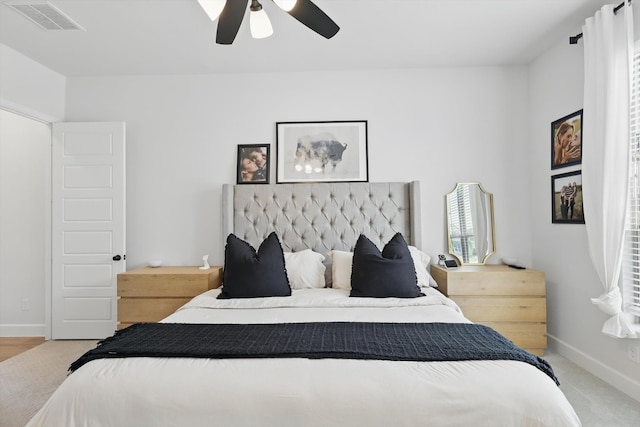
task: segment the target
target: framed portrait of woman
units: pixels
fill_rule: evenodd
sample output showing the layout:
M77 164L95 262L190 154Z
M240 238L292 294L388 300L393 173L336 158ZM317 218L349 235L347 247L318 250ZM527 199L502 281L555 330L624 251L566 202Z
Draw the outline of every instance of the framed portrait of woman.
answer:
M583 120L583 109L577 111L552 122L551 125L551 169L556 169L569 166L581 164L582 156L582 140L581 136Z
M249 144L247 145L238 145L237 164L237 184L268 184L270 175L269 158L270 145L266 144Z

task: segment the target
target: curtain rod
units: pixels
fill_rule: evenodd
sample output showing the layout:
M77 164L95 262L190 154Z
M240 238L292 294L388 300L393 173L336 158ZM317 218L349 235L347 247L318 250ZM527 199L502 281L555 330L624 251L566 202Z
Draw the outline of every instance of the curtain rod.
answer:
M569 43L572 44L577 44L579 40L583 37L583 33L580 33L575 36L570 36L569 39ZM621 8L625 6L626 2L624 1L614 8L614 14L618 14L617 13ZM632 0L628 0L628 1L630 5Z

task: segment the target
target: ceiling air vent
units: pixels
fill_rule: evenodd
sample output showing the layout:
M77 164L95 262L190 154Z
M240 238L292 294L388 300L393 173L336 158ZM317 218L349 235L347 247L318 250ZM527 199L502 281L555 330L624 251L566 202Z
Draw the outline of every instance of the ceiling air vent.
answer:
M43 29L48 31L59 30L84 30L82 27L61 11L50 3L46 1L6 1L5 4L31 21Z

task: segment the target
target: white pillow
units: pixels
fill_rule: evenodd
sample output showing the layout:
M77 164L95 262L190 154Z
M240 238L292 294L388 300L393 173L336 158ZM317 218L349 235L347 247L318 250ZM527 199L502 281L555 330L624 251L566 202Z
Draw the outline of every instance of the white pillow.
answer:
M353 257L353 252L334 250L329 252L329 254L332 259L332 288L350 290L351 288L351 277Z
M325 288L325 266L322 261L326 258L322 254L315 252L310 249L297 252L284 252L285 266L290 285L292 289L321 288Z
M332 288L351 290L351 279L353 256L352 252L334 250L328 253L332 259ZM416 272L418 286L423 287L437 287L437 284L430 274L428 268L430 264L430 256L419 250L415 247L409 245L409 249L414 263L414 268Z
M413 246L409 246L410 253L414 262L414 266L416 273L418 286L423 287L437 287L437 283L429 273L429 269L431 257Z

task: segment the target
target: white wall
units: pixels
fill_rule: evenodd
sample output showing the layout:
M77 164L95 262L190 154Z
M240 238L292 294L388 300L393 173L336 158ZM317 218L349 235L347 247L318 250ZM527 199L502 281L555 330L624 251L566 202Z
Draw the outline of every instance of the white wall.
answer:
M48 125L0 109L0 336L13 336L44 335L45 315L45 296L48 286L45 259L49 238L46 230L48 209L47 204L50 164L50 133ZM26 307L21 306L26 299Z
M496 263L501 255L512 255L530 265L529 198L527 191L527 74L525 69L517 67L275 74L100 78L69 78L67 95L67 119L71 121L114 120L127 122L127 265L129 269L145 265L148 260L159 258L167 265L199 265L203 254L209 254L212 264L223 263L224 238L221 234L220 192L222 183L234 183L237 144L272 143L272 166L275 167L275 122L283 121L368 120L370 181L401 181L418 180L422 181L423 234L424 250L432 256L445 251L445 233L444 194L452 189L457 181L478 181L495 194L498 254L489 260Z
M531 220L533 264L547 273L548 311L548 325L550 346L607 381L640 400L640 367L627 358L627 346L630 340L610 338L600 333L603 323L609 318L590 302L590 298L599 296L603 291L588 253L585 225L551 224L551 175L582 169L579 166L550 170L551 135L550 122L583 108L583 44L570 45L567 40L562 40L534 61L530 67L529 82L531 142ZM586 134L583 141L586 150L590 144Z
M45 202L50 196L49 183L50 163L50 134L47 122L64 120L66 78L0 43L0 111L0 147L0 336L42 336L47 334L46 322L51 310L45 303L50 281L50 261L46 260L50 240L47 220L50 209ZM24 298L29 299L30 311L21 311L21 303ZM19 113L15 116L7 111ZM22 214L18 214L17 209L21 209Z
M0 107L9 110L50 122L59 121L64 118L65 104L65 77L47 68L14 50L0 43L0 98Z

